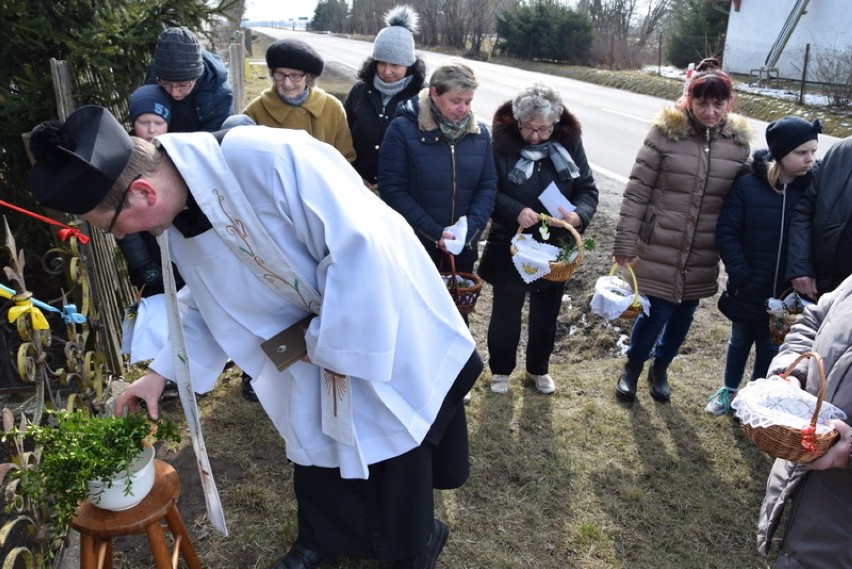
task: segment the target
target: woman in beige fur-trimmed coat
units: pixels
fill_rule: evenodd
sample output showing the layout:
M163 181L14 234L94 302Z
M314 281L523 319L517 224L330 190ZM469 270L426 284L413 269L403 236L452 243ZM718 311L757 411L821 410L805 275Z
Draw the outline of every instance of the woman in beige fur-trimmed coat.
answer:
M667 402L670 398L667 369L686 337L700 299L716 294L719 268L719 255L715 242L716 223L724 201L736 176L742 171L749 158L752 130L745 118L730 112L734 101L733 85L729 77L719 69L712 69L698 74L691 82L686 95L672 108L664 109L654 118L651 129L639 151L623 196L613 252L616 262L622 266L630 265L636 274L640 292L648 296L651 303L650 314L640 316L633 327L626 362L617 384L616 395L623 403L635 401L637 384L645 361L653 355L654 361L649 371L650 394L658 402Z

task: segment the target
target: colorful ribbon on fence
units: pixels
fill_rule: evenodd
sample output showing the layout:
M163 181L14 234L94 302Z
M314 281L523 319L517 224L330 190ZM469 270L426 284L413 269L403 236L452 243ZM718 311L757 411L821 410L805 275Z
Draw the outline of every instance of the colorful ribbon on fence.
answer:
M83 244L89 243L90 237L80 232L77 228L71 227L65 224L50 218L43 216L1 200L0 205L7 207L13 210L24 214L46 223L57 226L62 228L57 233L59 237L62 241L67 241L71 236L75 237Z
M19 293L15 290L0 283L0 297L10 299ZM42 310L46 310L51 312L55 312L59 313L60 310L43 302L36 299L31 299L33 304Z
M78 312L75 304L69 304L63 306L63 320L65 324L84 324L86 321L86 316Z
M50 328L48 323L44 315L38 307L34 306L32 301L28 299L26 300L16 300L16 306L10 308L8 312L8 319L10 323L15 322L18 318L27 314L31 316L33 328L36 330L46 330Z

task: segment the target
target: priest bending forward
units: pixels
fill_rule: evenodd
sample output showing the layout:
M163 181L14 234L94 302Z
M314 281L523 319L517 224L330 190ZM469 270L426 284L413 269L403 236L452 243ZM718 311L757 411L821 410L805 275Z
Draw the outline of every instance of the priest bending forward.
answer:
M472 338L434 266L405 220L364 187L357 173L336 150L301 131L249 126L218 133L178 133L159 136L153 143L130 137L120 123L104 108L89 106L78 109L63 122L40 123L32 132L31 148L36 161L30 179L32 194L43 206L74 214L118 237L142 231L166 235L171 255L188 285L180 292L190 309L181 317L196 393L210 391L228 356L254 379L252 384L264 408L285 441L287 455L294 465L294 491L298 506L298 538L289 551L273 565L274 569L314 568L337 556L373 558L397 567L433 568L450 532L434 515L433 488L458 488L469 475L467 427L463 399L483 368ZM157 399L167 379L174 379L174 361L168 344L143 375L117 400L117 413L144 400L152 417L157 417ZM260 343L313 314L304 331L307 355L282 371L265 355Z

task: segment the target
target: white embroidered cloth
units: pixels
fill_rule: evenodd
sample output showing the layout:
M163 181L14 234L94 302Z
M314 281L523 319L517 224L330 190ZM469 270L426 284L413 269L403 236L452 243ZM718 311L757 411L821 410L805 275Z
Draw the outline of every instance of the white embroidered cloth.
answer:
M731 405L737 417L744 423L754 427L784 426L795 429L800 429L809 426L817 401L816 396L798 387L796 380L788 381L779 376L776 375L759 379L750 382L738 392ZM833 419L846 420L846 413L829 402L823 401L816 426L816 434L824 434L834 429L830 422Z
M560 249L552 245L537 241L526 234L518 233L513 237L511 242L517 251L512 258L516 269L523 280L528 284L550 273L550 262L555 261Z

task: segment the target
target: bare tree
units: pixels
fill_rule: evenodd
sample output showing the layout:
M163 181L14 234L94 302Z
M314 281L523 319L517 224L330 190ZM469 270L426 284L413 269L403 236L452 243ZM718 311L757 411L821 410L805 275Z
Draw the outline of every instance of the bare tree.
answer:
M397 2L393 0L352 0L351 22L353 33L364 35L374 35L385 26L384 18L384 14L394 6L402 2Z
M443 13L442 8L443 0L421 0L417 2L417 9L420 16L420 31L422 44L428 46L436 46L441 45L440 41L441 33L441 20Z
M506 10L513 8L519 4L519 0L468 0L468 8L470 15L470 28L469 35L470 52L477 54L483 51L483 42L488 38L493 38L496 32L496 17ZM489 51L494 46L488 45Z
M443 45L460 49L465 49L465 37L468 27L467 23L469 15L465 9L464 0L443 0L442 28L441 39Z
M648 3L647 12L642 19L638 34L638 46L643 49L648 43L649 38L656 32L660 32L668 21L671 13L671 9L673 5L673 0L656 0Z

